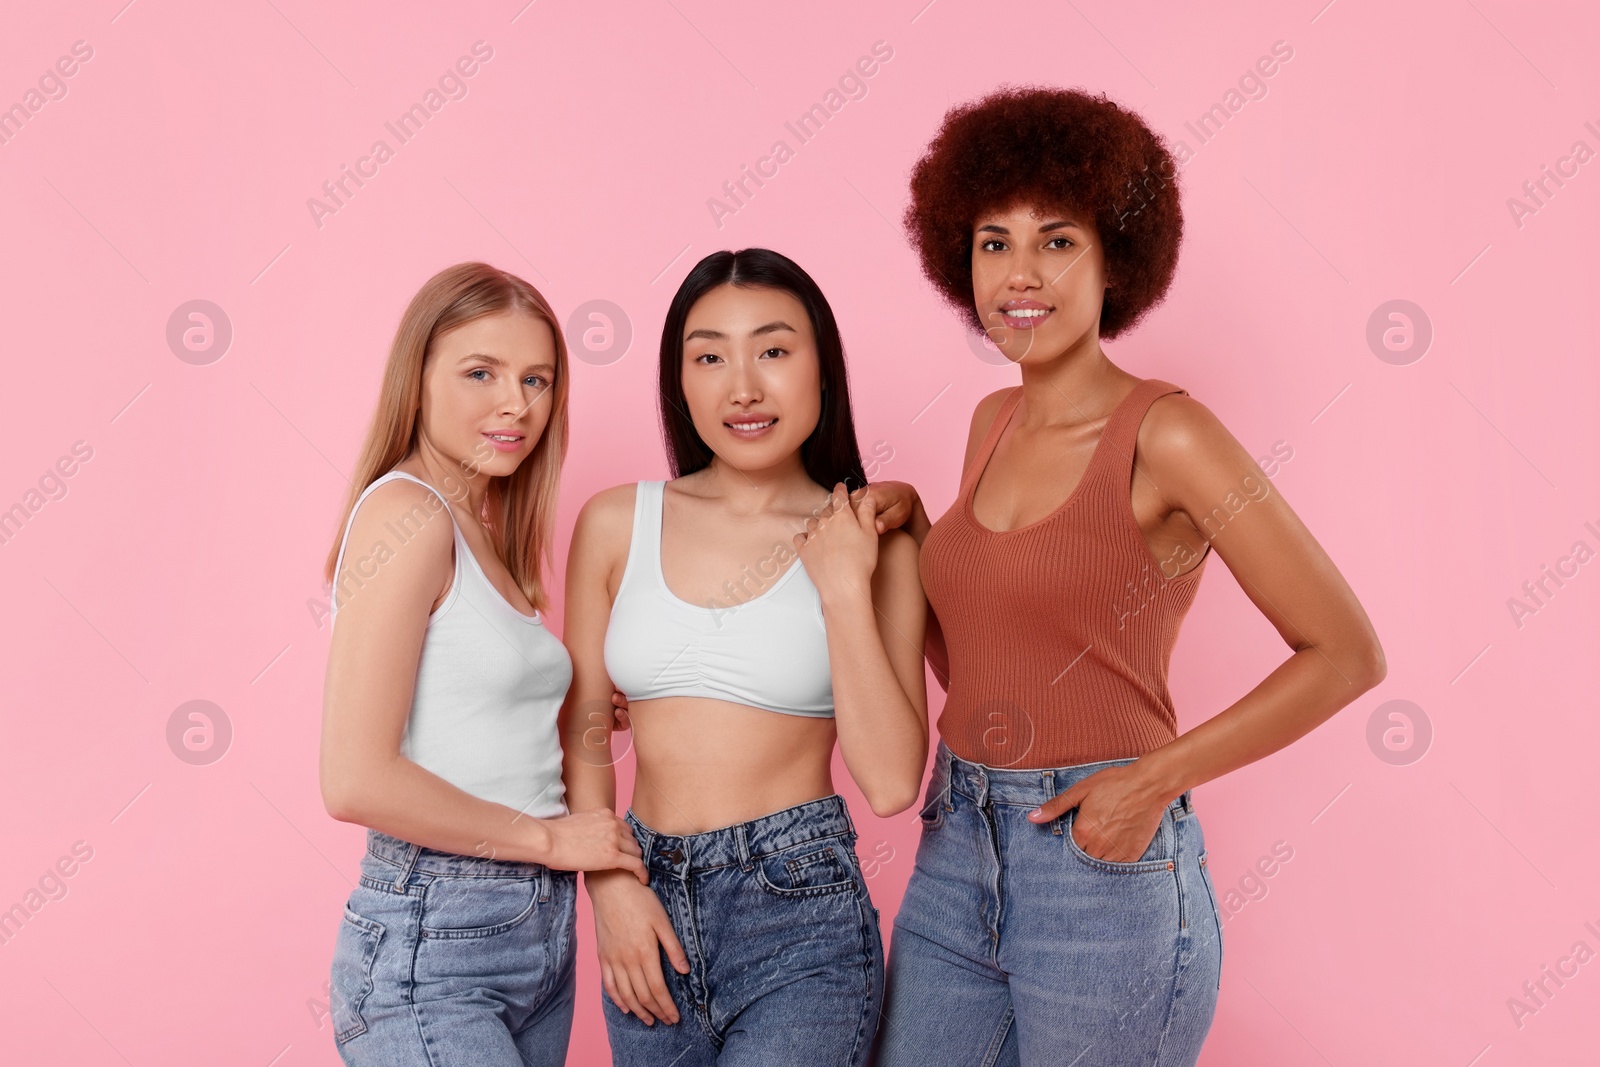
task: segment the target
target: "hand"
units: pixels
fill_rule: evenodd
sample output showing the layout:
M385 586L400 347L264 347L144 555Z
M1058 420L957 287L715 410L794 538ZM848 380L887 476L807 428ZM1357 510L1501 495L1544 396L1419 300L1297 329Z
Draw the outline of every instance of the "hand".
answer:
M879 533L902 526L912 517L914 510L920 503L920 498L915 488L908 483L897 481L873 482L852 494L852 499L857 499L857 494L869 494L876 509L877 520L876 528Z
M657 1017L669 1023L678 1023L679 1014L666 986L660 963L660 949L664 949L674 968L681 974L690 971L687 957L658 898L650 889L633 886L630 880L611 872L584 876L595 914L597 949L605 992L624 1014L632 1012L647 1025L653 1025Z
M825 600L853 594L870 596L870 579L877 563L878 537L875 527L875 510L871 496L861 491L860 503L854 503L841 482L836 485L821 515L806 521L807 532L794 535L793 541L810 578Z
M613 731L625 731L629 729L629 722L628 713L629 703L627 697L619 691L613 691L612 702L615 709Z
M1035 823L1047 823L1076 807L1079 813L1069 829L1075 843L1089 856L1115 862L1137 862L1149 847L1171 798L1165 798L1151 789L1137 763L1108 768L1090 775L1028 814L1028 818Z
M629 824L609 809L602 808L543 820L550 837L548 858L544 861L547 867L560 870L593 871L617 869L632 872L642 884L648 885L648 875L642 860L642 852Z

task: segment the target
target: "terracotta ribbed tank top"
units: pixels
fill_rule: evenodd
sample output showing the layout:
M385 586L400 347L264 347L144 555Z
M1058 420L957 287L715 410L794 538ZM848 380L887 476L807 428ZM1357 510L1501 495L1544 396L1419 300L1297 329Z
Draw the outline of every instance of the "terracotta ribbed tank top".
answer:
M1182 389L1164 381L1145 379L1109 415L1082 480L1056 512L1018 529L996 533L979 525L971 509L975 489L998 442L1023 396L1019 386L1006 398L972 462L954 505L933 525L921 550L920 575L949 651L949 696L936 726L947 745L958 757L996 767L1045 768L1140 756L1176 738L1176 718L1166 679L1171 650L1209 554L1176 578L1167 579L1138 526L1131 504L1132 462L1139 425L1154 399Z

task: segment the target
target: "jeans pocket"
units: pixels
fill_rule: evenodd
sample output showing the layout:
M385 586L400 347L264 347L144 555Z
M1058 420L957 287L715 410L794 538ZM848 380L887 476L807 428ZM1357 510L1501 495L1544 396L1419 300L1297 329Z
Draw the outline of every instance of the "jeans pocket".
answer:
M507 932L521 925L539 908L542 877L536 876L521 878L434 876L425 884L421 912L421 934L424 938L447 939L483 938Z
M363 1005L374 984L373 969L378 947L385 930L383 924L360 915L346 905L337 939L331 968L330 1009L337 1044L341 1044L367 1031L367 1024L362 1012Z
M1155 833L1140 860L1128 862L1109 860L1089 855L1074 838L1074 829L1079 809L1075 808L1065 813L1062 831L1066 850L1081 864L1099 871L1110 873L1135 873L1173 870L1175 863L1176 837L1175 827L1170 811L1164 813Z
M754 865L756 878L762 889L777 896L796 898L848 892L858 888L858 875L850 843L844 838L806 841L756 859Z

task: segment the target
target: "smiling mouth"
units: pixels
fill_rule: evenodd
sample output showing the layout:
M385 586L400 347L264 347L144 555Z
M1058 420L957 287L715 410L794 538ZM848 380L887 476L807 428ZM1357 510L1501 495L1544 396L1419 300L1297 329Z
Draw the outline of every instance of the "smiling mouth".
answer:
M758 420L731 422L725 422L724 425L737 435L746 436L761 434L778 422L777 416L764 420Z
M1008 309L1002 308L998 311L1007 326L1013 329L1032 329L1053 314L1054 308L1020 308Z

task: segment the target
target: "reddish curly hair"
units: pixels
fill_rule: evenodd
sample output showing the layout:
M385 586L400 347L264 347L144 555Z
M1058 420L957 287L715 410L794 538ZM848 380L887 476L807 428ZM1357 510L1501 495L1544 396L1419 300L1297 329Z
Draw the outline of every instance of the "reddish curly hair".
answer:
M911 201L903 219L927 278L979 333L985 328L973 304L971 265L973 229L979 214L1021 203L1068 210L1092 219L1099 235L1109 275L1116 283L1105 291L1099 337L1109 340L1135 324L1165 296L1175 273L1183 229L1176 165L1164 141L1135 114L1105 97L1069 89L1028 86L1005 88L951 109L910 176Z

